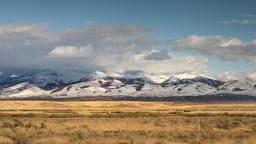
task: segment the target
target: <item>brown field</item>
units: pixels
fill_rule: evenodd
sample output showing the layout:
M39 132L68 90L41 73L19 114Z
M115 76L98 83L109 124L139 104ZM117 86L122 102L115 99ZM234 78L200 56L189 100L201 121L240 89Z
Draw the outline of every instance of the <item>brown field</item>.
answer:
M104 102L97 101L87 102L63 102L41 101L0 101L0 144L94 144L256 144L256 103L193 103L185 102L181 103L167 102L130 102L126 101Z

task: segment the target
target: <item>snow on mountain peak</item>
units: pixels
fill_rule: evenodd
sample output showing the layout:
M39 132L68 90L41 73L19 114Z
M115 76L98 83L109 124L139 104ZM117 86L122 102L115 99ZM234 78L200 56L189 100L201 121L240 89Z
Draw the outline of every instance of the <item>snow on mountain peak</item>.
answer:
M20 76L13 74L9 77L14 78L16 78Z
M186 73L182 73L184 74L177 74L173 76L179 79L193 79L199 76L195 75L189 74Z
M181 73L183 74L176 74L172 76L167 80L172 83L173 81L175 83L181 80L185 80L196 79L208 78L213 79L209 77L204 75L197 75L185 73Z
M29 86L29 84L25 82L26 83L22 83L9 87L8 90L14 90L21 89L21 88Z
M217 80L215 78L208 76L204 74L196 74L198 75L194 74L183 73L181 74L177 74L173 76L181 80L184 79L193 79L201 77L210 79Z
M102 78L107 76L107 73L99 71L95 71L92 75L93 77L98 78Z
M100 71L95 71L94 74L98 76L103 76L107 75L107 73Z
M11 97L27 97L40 96L49 95L49 92L40 88L25 82L26 83L21 83L14 86L9 87L5 89L1 92L2 94L0 95Z
M140 78L146 80L146 81L150 81L154 83L161 83L170 78L170 75L162 73L150 73L139 71L129 71L122 74L122 76L126 78Z
M79 80L67 83L62 80L64 74L53 71L46 71L32 72L24 74L17 74L21 77L16 78L2 77L1 78L3 84L0 90L0 97L21 97L44 96L58 97L103 96L192 96L222 93L236 93L241 94L256 95L256 82L248 78L244 80L224 82L202 74L198 74L184 73L172 75L164 73L148 73L140 71L131 71L123 73L114 73L98 71L91 72L75 71L68 76L73 77L77 72L80 78Z

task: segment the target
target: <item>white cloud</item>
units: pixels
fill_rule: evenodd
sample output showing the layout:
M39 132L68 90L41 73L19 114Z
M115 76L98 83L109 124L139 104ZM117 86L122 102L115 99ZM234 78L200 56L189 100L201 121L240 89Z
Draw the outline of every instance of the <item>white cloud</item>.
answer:
M148 72L157 72L173 74L186 72L193 73L207 74L207 66L208 62L206 58L202 57L184 56L186 57L180 57L166 60L160 61L144 61L141 63L137 64L138 70L139 68L141 69Z
M175 48L177 50L190 50L197 51L203 54L208 54L217 56L223 59L230 60L244 59L256 62L256 46L255 41L250 42L246 42L238 39L236 38L226 38L222 36L206 36L192 35L187 37L186 37L176 41Z
M241 15L244 17L251 18L256 17L256 15L251 13L249 13Z
M47 27L41 25L23 24L0 25L0 65L14 67L18 66L22 67L41 68L52 68L60 69L65 68L77 70L98 70L115 71L140 70L150 72L160 72L167 73L188 72L192 71L199 72L207 72L207 62L206 58L189 56L179 57L172 56L167 50L157 51L152 51L152 47L160 42L147 36L152 31L148 28L136 25L112 26L114 25L98 25L94 23L87 23L84 27L68 29L58 32L52 32L47 29Z
M80 47L72 46L60 46L55 48L48 54L50 57L65 58L72 58L83 57L87 57L91 55L93 48L91 45L87 45L87 46Z
M224 47L239 46L243 46L243 42L240 40L236 38L232 38L234 39L222 39L224 40L220 41L219 46Z
M222 80L226 81L233 80L241 80L248 79L256 81L256 73L255 69L253 72L253 70L249 71L241 71L236 73L232 70L228 71L226 71L218 76L219 79Z
M256 19L232 19L234 20L222 21L222 24L241 24L248 25L252 25L256 24Z
M207 66L208 62L207 58L199 56L195 56L173 57L169 59L153 60L149 60L145 59L148 55L148 53L143 53L145 54L136 55L134 56L134 60L129 63L128 64L129 69L136 70L141 70L147 72L166 73L173 74L186 72L193 73L207 74Z
M218 79L226 81L233 80L237 80L238 78L234 72L232 71L225 71L224 73L219 75L218 78Z
M119 60L115 58L126 59L126 56L134 54L148 48L149 49L156 44L156 40L147 38L146 34L150 32L150 29L136 25L115 26L109 25L99 25L92 23L84 25L84 27L73 29L68 29L58 32L52 32L48 31L47 27L42 25L28 24L18 24L0 25L0 65L34 67L46 68L51 67L55 68L57 64L60 67L71 67L66 65L76 66L78 68L88 69L92 67L97 67L98 64L102 65L105 63L117 61ZM68 60L64 60L65 57L73 58ZM85 59L90 56L91 56L91 59ZM56 59L57 57L63 59Z
M145 57L146 60L150 60L159 61L163 60L172 59L172 57L169 53L168 50L164 49L166 50L157 51L153 51L151 52L147 55Z
M246 76L246 78L253 79L251 80L256 80L256 71L252 72L248 72Z
M5 25L0 25L0 34L7 33L5 34L10 33L18 33L25 32L36 31L40 31L44 29L45 28L41 25L27 24L28 25L22 24L18 25L14 24L9 24Z

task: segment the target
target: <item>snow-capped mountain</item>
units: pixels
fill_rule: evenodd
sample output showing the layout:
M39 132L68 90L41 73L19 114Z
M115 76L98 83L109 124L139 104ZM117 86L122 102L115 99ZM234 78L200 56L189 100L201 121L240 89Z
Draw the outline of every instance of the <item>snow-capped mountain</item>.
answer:
M18 84L14 86L13 86L0 90L0 94L3 98L8 97L8 98L13 97L31 97L44 96L49 95L49 91L47 91L35 86L28 83L21 83L19 84Z
M0 75L0 86L8 87L16 85L20 83L28 83L38 87L45 90L51 90L55 88L61 87L70 83L75 82L81 79L82 77L87 75L87 73L70 72L66 73L61 73L57 71L49 70L39 70L41 71L37 71L18 73L14 74L12 73L8 74L4 74Z
M178 75L174 75L172 76L167 80L160 84L164 87L169 87L177 85L186 84L190 84L198 82L203 83L210 86L217 87L223 84L224 82L215 79L204 75L198 75L184 74L180 74Z
M34 72L17 74L12 74L9 76L5 76L5 78L2 77L1 82L0 80L0 85L5 86L12 86L16 85L20 83L27 83L32 84L35 86L45 89L49 90L50 89L57 87L65 82L61 81L63 80L58 79L58 73L51 71L42 71L38 72Z
M108 96L119 97L123 96L132 97L156 97L187 96L197 96L221 94L236 94L256 96L256 81L252 79L248 79L224 82L205 75L195 75L186 73L173 75L158 73L148 73L133 71L122 73L110 73L97 71L93 72L80 73L75 76L77 78L69 79L63 74L55 71L47 70L28 73L18 74L14 77L12 75L0 74L0 98L27 97L39 97L68 98L75 97L98 96Z
M222 92L222 91L230 93L240 94L255 95L256 95L256 81L252 79L246 79L242 80L232 80L225 83L219 87L218 88L218 92Z

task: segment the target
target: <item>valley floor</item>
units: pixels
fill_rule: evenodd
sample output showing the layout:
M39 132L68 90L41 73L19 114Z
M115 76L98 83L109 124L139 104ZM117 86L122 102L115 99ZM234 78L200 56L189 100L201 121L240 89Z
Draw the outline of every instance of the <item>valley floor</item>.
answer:
M150 102L128 101L92 101L88 102L84 101L57 102L51 101L0 101L0 144L75 144L79 143L84 144L178 144L256 144L256 103L252 102L237 103L239 102L210 103L174 102Z

